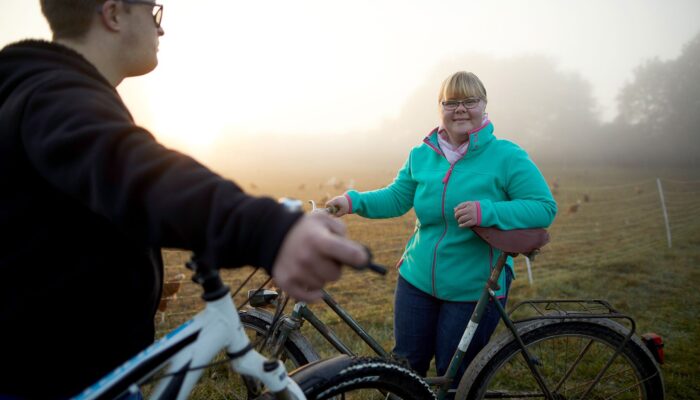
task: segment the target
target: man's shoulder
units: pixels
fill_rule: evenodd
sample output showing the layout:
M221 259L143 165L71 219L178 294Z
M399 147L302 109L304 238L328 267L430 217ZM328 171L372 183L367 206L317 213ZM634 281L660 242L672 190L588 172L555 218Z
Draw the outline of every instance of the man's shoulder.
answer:
M40 82L68 88L75 86L79 87L92 86L96 89L116 92L106 79L100 74L96 68L77 52L67 47L56 43L37 40L25 40L8 45L0 51L0 84L9 84L17 86L28 81L35 83Z
M44 131L49 128L54 133L59 126L61 129L76 128L80 126L133 125L133 117L115 89L90 73L86 73L84 69L49 58L49 60L23 60L17 62L12 66L0 65L0 104L4 104L7 120L2 122L22 123L25 130L31 127L35 131Z

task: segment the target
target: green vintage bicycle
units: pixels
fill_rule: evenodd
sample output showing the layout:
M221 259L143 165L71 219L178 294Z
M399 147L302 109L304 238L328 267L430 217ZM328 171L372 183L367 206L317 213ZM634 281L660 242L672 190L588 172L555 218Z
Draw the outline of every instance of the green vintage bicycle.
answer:
M454 395L455 399L480 399L489 398L512 399L663 399L665 394L663 379L658 363L661 355L650 350L635 333L635 319L616 310L607 301L591 299L565 300L534 300L517 303L509 313L495 299L498 279L508 256L514 257L521 254L531 257L550 240L544 229L502 231L492 228L475 227L473 231L500 254L445 376L425 378L441 399ZM354 355L352 350L302 302L295 303L290 313L284 314L287 296L274 290L249 291L251 308L239 312L243 325L258 337L258 349L298 366L320 359L318 353L300 330L307 321L340 353ZM507 329L492 339L470 364L463 376L455 376L489 299L494 302ZM390 354L325 291L323 300L357 336L382 358L392 358ZM275 314L265 310L271 305L276 305ZM457 390L449 390L455 380L459 382Z

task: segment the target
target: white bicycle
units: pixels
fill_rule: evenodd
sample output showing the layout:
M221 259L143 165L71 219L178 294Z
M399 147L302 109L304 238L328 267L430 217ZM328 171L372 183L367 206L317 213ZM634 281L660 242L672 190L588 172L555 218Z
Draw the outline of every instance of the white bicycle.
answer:
M203 370L211 365L214 358L223 350L232 369L245 378L247 389L244 398L283 399L368 398L432 399L434 395L427 384L416 374L406 367L387 360L341 356L308 364L288 375L281 361L267 359L255 350L242 325L228 287L223 284L217 269L191 262L187 265L194 273L193 280L202 286L204 291L202 297L206 304L205 309L149 347L79 394L75 399L86 400L90 399L141 398L141 385L155 384L148 396L155 399L186 399L202 374ZM372 264L372 270L382 269Z

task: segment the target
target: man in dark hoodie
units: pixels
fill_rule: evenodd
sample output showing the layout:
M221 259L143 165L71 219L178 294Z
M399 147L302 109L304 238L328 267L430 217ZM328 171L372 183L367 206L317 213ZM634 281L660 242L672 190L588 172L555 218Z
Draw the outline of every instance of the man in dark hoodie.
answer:
M162 287L163 271L159 247L174 247L193 250L199 261L216 267L261 266L273 275L278 286L301 300L319 299L323 284L339 278L341 263L360 265L368 261L363 247L344 238L344 225L323 214L306 215L289 212L271 199L247 196L236 184L217 175L193 159L159 145L148 131L136 125L115 88L124 78L145 74L156 68L159 37L165 34L161 25L162 7L151 0L41 0L42 10L54 34L53 42L25 41L6 46L0 53L0 227L4 234L0 246L0 395L22 398L62 398L75 394L150 344L154 338L153 319Z

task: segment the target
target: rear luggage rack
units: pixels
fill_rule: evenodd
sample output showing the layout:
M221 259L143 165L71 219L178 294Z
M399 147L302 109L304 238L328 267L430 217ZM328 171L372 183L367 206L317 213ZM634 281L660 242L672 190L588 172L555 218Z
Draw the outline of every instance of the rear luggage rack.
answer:
M636 324L630 316L621 313L614 309L606 300L588 299L564 299L562 300L530 300L517 303L508 313L515 323L521 323L536 320L546 319L565 320L605 318L610 319L626 320L629 324L630 331L629 336L633 335L636 328ZM517 310L519 314L525 314L526 316L522 318L513 318L513 315Z

